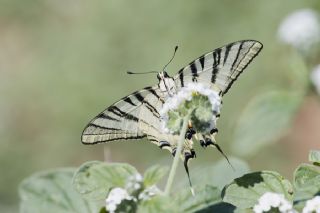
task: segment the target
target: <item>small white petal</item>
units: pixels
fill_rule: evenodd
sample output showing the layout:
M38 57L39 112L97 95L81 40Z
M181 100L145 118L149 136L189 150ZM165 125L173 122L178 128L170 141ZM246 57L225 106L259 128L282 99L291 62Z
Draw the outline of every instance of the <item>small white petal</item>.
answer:
M135 180L139 182L142 182L143 178L141 175L142 174L137 173L135 176Z
M141 188L141 185L139 183L135 183L134 186L135 191L136 190Z
M305 207L303 209L303 213L314 213L312 212L320 213L320 196L317 196L312 199L307 201Z
M293 213L295 212L293 208L292 209L292 204L288 201L285 198L283 194L279 194L271 192L268 192L264 194L259 198L258 204L255 205L254 210L256 212L266 212L271 210L271 208L276 208L282 213Z
M261 206L259 205L255 205L253 209L254 212L257 213L263 213L263 210Z
M119 187L112 189L109 193L107 198L106 199L106 209L110 212L112 212L116 210L116 206L122 202L124 200L131 200L132 198L125 189Z
M111 213L115 211L116 209L116 204L110 204L106 206L106 210Z

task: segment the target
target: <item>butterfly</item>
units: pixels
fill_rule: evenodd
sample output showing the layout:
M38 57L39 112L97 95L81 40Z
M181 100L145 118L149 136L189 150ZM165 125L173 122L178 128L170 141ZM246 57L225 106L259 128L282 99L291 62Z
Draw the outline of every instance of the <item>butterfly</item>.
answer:
M161 126L161 117L159 113L167 98L175 94L190 82L197 82L209 87L214 90L218 91L221 97L227 93L239 76L252 60L255 58L264 46L259 42L254 40L243 40L228 44L205 54L196 59L178 71L178 73L172 77L164 70L158 73L157 77L159 81L157 85L146 87L127 96L118 101L107 108L88 123L82 134L82 144L95 144L121 140L130 140L146 138L150 141L158 146L162 149L168 149L174 156L175 154L179 136L163 132ZM182 157L184 158L184 165L189 178L188 161L197 155L188 141L192 140L194 130L190 127L186 135L186 144L183 149ZM204 135L200 142L203 147L213 145L222 153L223 153L219 146L214 142L214 137L218 130L213 128L208 135Z

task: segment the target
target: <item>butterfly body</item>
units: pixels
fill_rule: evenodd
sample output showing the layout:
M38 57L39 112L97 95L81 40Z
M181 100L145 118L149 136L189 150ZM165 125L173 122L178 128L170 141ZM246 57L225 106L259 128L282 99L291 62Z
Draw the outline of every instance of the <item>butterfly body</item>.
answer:
M166 95L172 96L177 92L174 79L173 78L169 76L167 72L163 71L158 73L157 77L159 81L158 86L160 90L163 94L163 96L168 96Z
M221 97L228 92L233 83L257 54L262 50L262 43L252 40L243 40L226 45L203 55L193 61L186 66L179 70L177 74L171 77L164 71L158 73L157 77L159 81L157 85L150 87L146 87L123 98L106 109L93 119L85 128L82 134L82 142L85 144L94 144L120 140L125 140L146 138L163 149L168 149L174 156L179 136L162 132L160 111L167 98L173 96L180 90L191 82L195 82L200 83L218 92ZM214 146L220 151L220 147L216 143L214 137L218 129L212 129L209 134L201 135L194 135L191 131L187 132L186 139L182 155L185 161L185 167L189 159L196 157L193 148L193 139L198 140L203 147ZM216 117L220 116L217 113Z

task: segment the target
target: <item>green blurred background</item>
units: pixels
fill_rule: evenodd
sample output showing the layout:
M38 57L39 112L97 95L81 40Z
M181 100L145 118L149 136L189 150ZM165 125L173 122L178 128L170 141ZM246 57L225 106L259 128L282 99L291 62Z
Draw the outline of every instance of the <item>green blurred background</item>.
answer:
M229 155L238 156L230 148L235 123L246 104L256 94L273 89L291 89L293 85L289 76L288 53L292 50L278 41L277 30L282 19L294 10L307 7L320 10L319 0L302 1L298 0L270 1L247 0L237 1L232 0L218 1L168 1L131 1L115 0L111 1L61 0L0 0L0 138L0 212L14 212L18 210L18 201L17 186L22 179L34 172L48 168L78 166L85 161L94 160L102 160L128 162L142 171L148 166L158 163L170 165L171 159L170 154L145 141L116 142L106 145L86 146L81 144L80 137L84 126L96 115L106 107L129 93L157 82L155 75L130 76L125 74L127 70L138 71L161 70L171 56L175 45L180 45L175 59L168 69L171 75L195 58L204 53L231 42L243 39L253 39L261 41L264 45L264 49L239 79L224 99L217 140ZM266 147L258 153L244 158L253 170L272 169L280 172L289 178L299 162L306 161L307 151L316 145L312 135L316 131L315 124L319 124L319 120L308 112L318 110L316 115L320 116L319 103L310 97L305 100L294 121L293 127L289 131L279 142ZM208 149L204 151L196 146L198 157L190 166L191 170L204 163L216 161L222 157L214 150ZM304 134L310 135L311 139L306 143Z

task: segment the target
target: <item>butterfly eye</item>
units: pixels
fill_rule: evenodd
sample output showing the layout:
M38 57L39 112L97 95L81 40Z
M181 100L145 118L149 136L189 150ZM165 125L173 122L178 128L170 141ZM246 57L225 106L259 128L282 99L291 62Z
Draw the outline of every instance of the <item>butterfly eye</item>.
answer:
M161 78L159 72L157 75L157 78L160 82Z
M166 78L170 76L166 73L168 72L164 72L164 77L166 77Z

